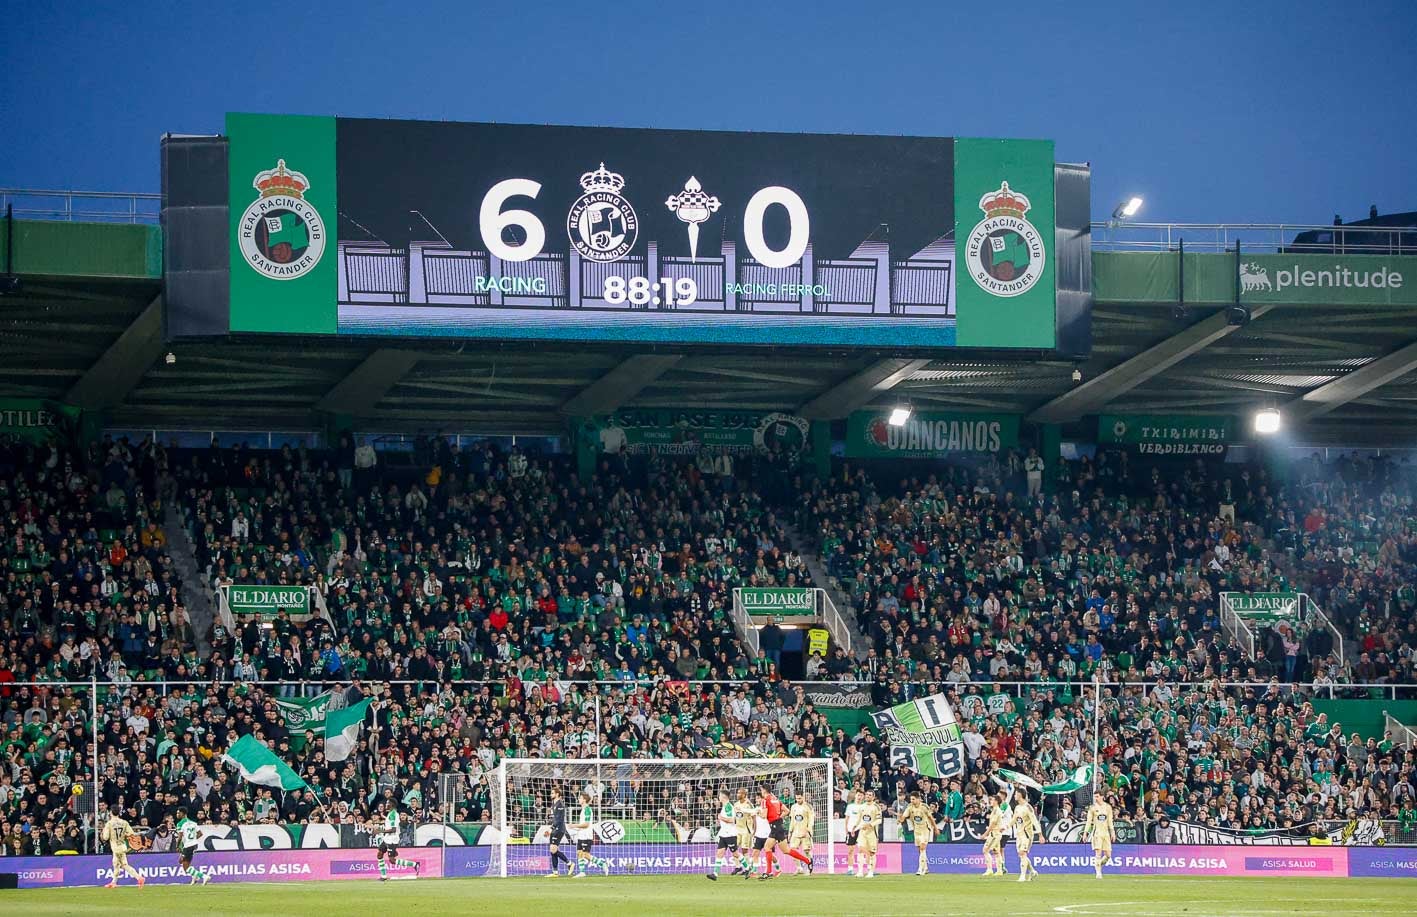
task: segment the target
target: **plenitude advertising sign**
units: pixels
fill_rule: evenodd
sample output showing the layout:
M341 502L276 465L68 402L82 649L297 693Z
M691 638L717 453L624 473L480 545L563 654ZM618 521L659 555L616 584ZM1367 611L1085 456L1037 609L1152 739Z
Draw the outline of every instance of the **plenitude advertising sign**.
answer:
M233 114L227 117L231 331L528 340L1051 350L1057 346L1054 165L1052 141L697 131L409 121ZM202 307L177 301L169 311Z

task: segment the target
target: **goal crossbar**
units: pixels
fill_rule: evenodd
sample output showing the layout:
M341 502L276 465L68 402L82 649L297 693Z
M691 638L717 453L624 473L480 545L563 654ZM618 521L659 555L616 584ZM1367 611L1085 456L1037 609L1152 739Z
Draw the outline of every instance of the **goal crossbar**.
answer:
M800 804L783 822L791 827L792 843L820 868L834 873L836 848L830 828L833 814L834 777L830 759L810 758L576 759L506 758L485 776L489 787L493 854L489 876L544 875L553 870L551 822L554 798L564 807L570 836L558 838L558 848L575 869L582 855L608 873L680 874L715 872L730 860L721 836L734 833L722 817L724 794L733 801L746 797L755 806L761 788L776 794L786 807ZM747 818L740 830L749 830L754 820Z

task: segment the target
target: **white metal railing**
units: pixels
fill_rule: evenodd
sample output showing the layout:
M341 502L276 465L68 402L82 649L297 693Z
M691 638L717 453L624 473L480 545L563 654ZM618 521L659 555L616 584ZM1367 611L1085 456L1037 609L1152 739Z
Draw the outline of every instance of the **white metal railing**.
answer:
M752 650L755 658L760 652L760 643L758 631L742 602L739 590L735 589L733 593L732 615L739 632Z
M1162 683L1178 694L1194 690L1279 687L1303 697L1337 700L1346 692L1382 692L1386 698L1360 698L1373 700L1394 699L1399 691L1417 698L1417 683L1346 683L1323 685L1263 681L1133 682L1103 681L1103 689L1138 689L1150 692ZM194 686L205 688L241 685L266 688L304 686L313 690L338 679L302 679L294 681L245 681L212 679L204 681L147 681L133 679L125 687L154 688L160 695L168 689L185 690ZM957 688L999 686L1005 693L1022 697L1026 691L1070 689L1080 695L1096 686L1092 680L996 681L992 679L966 683ZM805 691L868 690L876 683L869 680L813 681L794 680L789 684L803 687ZM602 679L556 679L557 687L596 686L611 689L629 684L640 685L662 683L670 679L637 678L632 680ZM441 681L425 679L392 679L376 682L381 685L423 687L449 685L455 688L501 682L474 679ZM742 685L754 682L750 679L683 679L674 682L691 686ZM86 690L95 684L92 680L72 681L17 682L16 685L36 684L47 689L67 687ZM97 681L98 687L108 690L116 687L112 681ZM952 684L945 690L957 690ZM366 684L377 683L365 679Z
M1228 593L1222 593L1220 599L1220 613L1223 630L1244 648L1249 659L1255 659L1255 635L1248 625L1234 610Z
M1368 254L1394 254L1417 255L1417 227L1403 227L1315 224L1201 223L1194 224L1113 221L1096 221L1092 225L1092 248L1096 251L1173 251L1183 242L1186 252L1209 252L1234 250L1236 243L1251 253Z
M160 217L161 195L154 193L123 193L17 189L0 189L0 216L4 213L6 206L13 207L13 218L32 220L151 224L158 224Z
M1341 663L1346 662L1344 637L1340 631L1312 598L1305 593L1301 593L1301 608L1307 608L1309 616L1316 617L1332 635L1335 641L1336 657Z
M852 651L853 641L851 628L825 590L819 587L810 587L816 617L827 629L836 645L844 649L849 656ZM740 589L734 588L733 594L732 617L739 631L755 655L761 652L758 625L742 603Z
M310 587L310 594L315 616L324 620L329 628L331 634L337 634L334 621L328 607L323 591L318 588Z
M1417 732L1394 717L1387 710L1383 711L1385 723L1385 733L1390 734L1407 749L1417 748Z
M1255 629L1239 614L1235 611L1230 597L1233 593L1225 592L1220 595L1220 614L1223 629L1244 648L1249 658L1255 659L1257 650ZM1306 593L1295 593L1298 619L1301 623L1309 623L1316 619L1332 636L1335 642L1335 655L1340 662L1346 661L1344 636L1313 599Z
M237 633L234 617L230 607L225 586L217 586L213 591L218 618L228 633L233 635Z
M1187 249L1198 252L1233 250L1236 242L1255 252L1364 253L1417 255L1417 227L1281 223L1154 223L1111 220L1091 223L1093 250L1174 250L1183 240ZM161 195L157 193L0 188L0 213L10 204L17 219L156 224L160 218Z
M849 657L852 653L852 629L837 608L827 591L821 588L815 588L819 613L834 641L845 650Z

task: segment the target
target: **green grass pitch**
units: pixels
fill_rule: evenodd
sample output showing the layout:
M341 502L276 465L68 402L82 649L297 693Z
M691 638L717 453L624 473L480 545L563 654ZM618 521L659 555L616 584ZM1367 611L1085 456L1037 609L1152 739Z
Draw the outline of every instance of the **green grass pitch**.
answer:
M1032 917L1273 917L1284 915L1391 917L1417 912L1417 884L1401 879L1301 879L1112 877L1046 876L1029 883L976 876L913 876L844 877L784 877L767 882L724 878L715 883L701 876L589 877L581 879L487 879L215 884L204 887L171 886L53 889L0 892L0 912L31 917L172 913L242 917L356 917L367 914L413 917L493 915L590 917L594 915L822 915Z
M515 914L520 917L554 914L563 917L732 914L869 914L874 917L980 916L985 917L1274 917L1283 914L1320 914L1324 917L1395 917L1417 911L1417 885L1402 879L1170 879L1143 876L1045 876L1024 885L1011 876L878 876L872 880L840 876L785 877L767 881L724 878L712 883L700 876L589 876L584 879L429 879L382 883L365 880L338 882L213 884L203 887L168 886L0 891L0 911L25 917L174 914L243 917L356 917L362 914L386 914L391 917L435 917L441 914Z

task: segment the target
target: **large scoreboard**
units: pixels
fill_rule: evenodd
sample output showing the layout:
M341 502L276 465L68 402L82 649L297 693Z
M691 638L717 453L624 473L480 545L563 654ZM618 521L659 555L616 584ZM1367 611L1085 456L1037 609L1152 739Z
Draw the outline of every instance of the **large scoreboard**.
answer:
M860 347L925 351L957 347L1046 351L1086 349L1086 342L1064 340L1077 318L1059 306L1059 220L1053 145L1049 141L602 128L231 114L218 155L174 157L173 139L163 152L169 276L204 267L167 285L168 336L258 333L679 345ZM225 219L191 218L213 176L221 158Z

